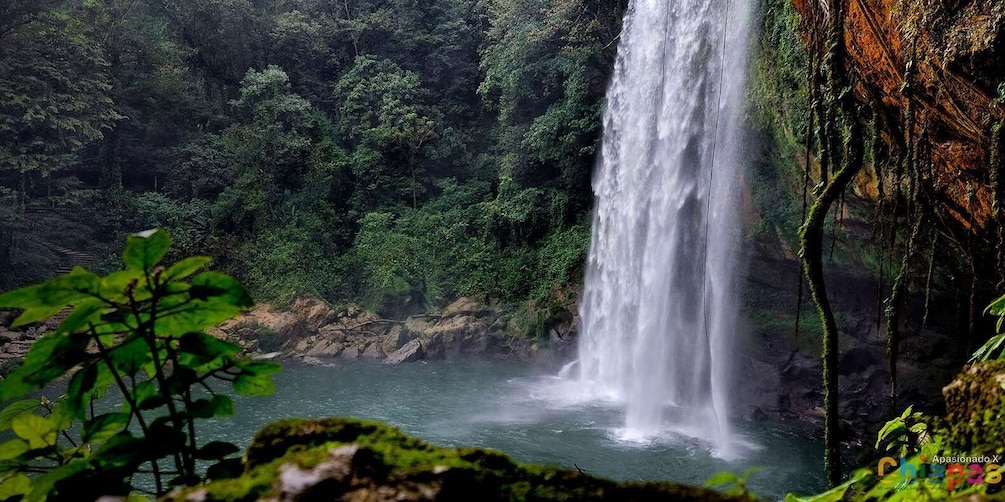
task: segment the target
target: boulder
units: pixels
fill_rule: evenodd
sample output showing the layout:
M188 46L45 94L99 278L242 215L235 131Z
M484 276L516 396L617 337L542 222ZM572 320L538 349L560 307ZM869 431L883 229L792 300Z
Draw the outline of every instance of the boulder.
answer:
M986 454L1005 454L1005 360L976 363L969 367L952 382L943 389L947 410L946 423L949 430L947 440L953 451Z
M358 345L352 345L343 349L341 353L340 352L340 357L346 359L356 359L360 357L362 353L362 351Z
M333 418L321 420L284 420L268 425L255 436L244 457L244 471L240 477L175 490L161 500L174 502L252 500L297 501L313 500L390 501L474 500L483 501L539 500L583 500L588 501L611 500L748 501L753 499L742 495L725 495L710 489L665 482L618 482L591 476L581 471L519 463L498 452L473 448L444 448L431 445L378 422L350 419Z
M384 354L391 354L403 346L414 338L414 335L403 326L401 325L393 325L387 334L382 336L380 342L380 347Z
M325 301L311 297L302 297L293 301L290 306L290 310L298 318L302 320L309 331L316 332L323 326L331 322L336 316L332 308Z
M485 311L487 307L482 302L475 298L471 297L463 297L458 299L445 308L443 312L443 317L468 314L476 314Z
M381 346L379 342L375 340L375 341L368 343L362 353L362 357L368 359L380 359L384 358L384 353L381 349Z
M413 339L397 350L387 356L384 363L391 364L398 364L418 361L423 357L422 345L418 339Z

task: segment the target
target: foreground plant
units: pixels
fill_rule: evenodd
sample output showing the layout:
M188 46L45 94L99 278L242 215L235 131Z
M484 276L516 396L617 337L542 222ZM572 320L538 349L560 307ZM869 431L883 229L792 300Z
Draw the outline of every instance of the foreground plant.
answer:
M0 498L93 500L100 495L126 495L137 490L137 474L152 478L150 494L162 495L172 487L235 475L240 472L239 447L227 442L197 442L195 419L232 415L234 401L212 384L223 382L241 395L265 395L275 391L271 377L281 366L271 361L238 357L240 347L205 334L205 330L236 315L253 303L241 283L223 274L203 270L210 260L207 256L184 259L171 266L158 265L169 249L170 239L164 231L157 229L128 237L123 257L124 270L102 277L78 267L70 273L39 284L0 295L0 307L24 309L14 326L42 321L67 308L73 309L58 329L38 339L26 355L23 366L0 383L0 402L20 399L63 376L71 374L65 395L57 400L25 399L11 403L0 415L0 431L11 430L16 437L0 445Z
M990 339L973 354L969 362L985 361L1005 358L1005 333L1002 328L1005 323L1005 296L1002 296L990 304L985 310L985 314L989 314L999 317L995 327L998 334Z

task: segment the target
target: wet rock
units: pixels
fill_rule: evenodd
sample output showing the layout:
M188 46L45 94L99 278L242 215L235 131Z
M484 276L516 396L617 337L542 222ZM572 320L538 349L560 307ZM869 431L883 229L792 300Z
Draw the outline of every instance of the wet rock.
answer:
M419 361L423 357L422 345L418 339L414 339L392 353L386 358L385 363L390 364L397 364Z

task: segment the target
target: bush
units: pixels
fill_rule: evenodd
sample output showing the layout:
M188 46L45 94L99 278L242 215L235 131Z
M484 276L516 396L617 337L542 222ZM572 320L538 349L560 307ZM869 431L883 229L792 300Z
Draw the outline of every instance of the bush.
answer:
M253 303L239 282L221 273L202 271L211 259L204 257L187 258L167 267L159 264L170 248L170 238L160 230L129 236L123 256L124 270L102 277L79 268L43 283L0 295L0 306L24 310L13 326L41 321L72 305L73 311L58 328L37 340L26 355L23 364L0 383L0 400L10 404L0 414L0 431L12 431L14 438L0 445L0 498L93 500L99 496L127 496L133 489L134 476L147 466L160 496L174 486L233 476L242 471L238 447L227 442L197 442L194 420L233 414L233 400L209 385L213 382L227 382L237 394L266 395L275 389L270 375L280 369L276 363L237 357L241 347L210 337L204 330L235 316ZM70 373L66 394L57 400L25 398L31 393ZM125 403L119 408L95 404L114 386ZM95 410L118 410L97 414Z

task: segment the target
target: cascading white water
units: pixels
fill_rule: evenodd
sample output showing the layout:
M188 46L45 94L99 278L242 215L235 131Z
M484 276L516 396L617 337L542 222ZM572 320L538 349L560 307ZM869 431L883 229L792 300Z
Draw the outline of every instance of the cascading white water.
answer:
M728 448L728 422L731 339L737 313L736 289L739 275L737 255L739 194L744 173L739 126L745 74L749 0L632 0L627 12L605 115L602 154L594 179L595 212L584 296L581 306L582 330L579 347L580 379L602 395L625 403L627 436L653 437L668 429L682 429L715 442L721 449Z

